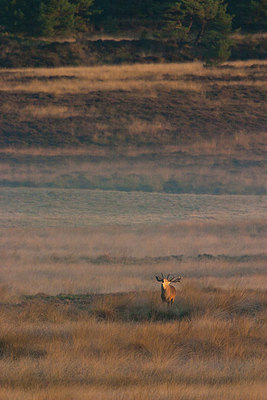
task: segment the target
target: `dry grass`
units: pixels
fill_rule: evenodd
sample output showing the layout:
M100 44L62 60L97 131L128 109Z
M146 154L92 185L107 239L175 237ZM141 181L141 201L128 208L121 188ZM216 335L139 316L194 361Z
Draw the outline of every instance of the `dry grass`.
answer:
M79 114L69 107L52 105L42 106L35 106L31 105L20 109L20 118L21 120L25 120L35 118L61 118L77 116Z
M161 120L159 119L152 122L142 120L135 118L133 118L131 122L129 124L129 134L132 135L137 136L141 135L145 133L149 134L153 136L163 135L163 133L167 130L172 130L172 128L170 124L169 125L167 121Z
M253 41L257 42L259 40L263 40L267 38L267 34L266 32L262 32L260 33L248 34L236 33L232 35L232 37L234 40L242 42L243 41Z
M203 150L209 154L214 151L229 155L237 154L243 148L258 155L263 151L265 114L266 61L252 60L248 62L239 62L231 63L215 68L205 68L199 63L130 65L94 67L80 67L0 70L0 88L2 99L0 106L0 124L4 134L0 139L0 147L7 147L13 144L24 147L59 147L103 145L117 145L127 147L154 145L161 146L175 145L179 151L191 152L191 147L199 153ZM244 133L245 148L241 141L236 142L235 136ZM250 138L245 141L245 134Z
M261 79L257 80L249 80L243 79L245 80L231 82L230 86L239 86L254 87L258 87L264 89L266 89L267 87L267 83L262 81ZM226 81L222 81L218 83L217 83L219 87L227 87L229 84L230 83Z
M257 384L250 383L248 386L240 384L222 385L218 387L218 385L206 385L202 384L196 385L177 384L173 383L168 385L165 384L151 385L139 388L132 387L131 389L100 388L84 387L79 386L68 388L61 387L36 390L4 389L0 392L6 400L67 400L71 399L84 400L102 400L103 398L109 400L120 400L124 399L135 400L175 400L178 398L182 400L208 400L216 398L222 400L241 400L264 400L265 396L264 391L265 385L261 383Z
M165 81L157 80L151 82L144 80L139 81L127 79L125 82L119 79L109 78L109 77L105 80L96 82L94 77L89 75L87 79L78 77L78 81L70 81L60 77L55 84L55 82L42 82L32 79L31 82L23 84L17 84L8 82L1 84L1 91L18 91L35 92L59 94L72 93L87 93L99 91L140 91L150 97L153 92L158 92L163 89L187 91L195 91L200 92L204 89L201 84L193 82L186 82L178 81L165 83Z
M204 155L223 155L236 156L242 159L258 159L262 155L252 154L244 154L244 150L252 152L254 148L260 148L262 152L266 151L267 135L264 131L260 133L249 134L243 131L237 131L231 137L220 136L207 140L199 137L194 143L183 143L176 145L162 145L160 149L157 149L157 153L163 155L171 155L178 152L183 152L197 156ZM60 156L85 156L104 157L110 155L110 149L93 145L89 147L61 147L57 148L31 147L22 148L8 147L0 149L0 154L4 156L7 155L21 156L23 155L49 157ZM128 134L135 136L141 136L143 132L147 133L164 136L165 133L173 131L172 125L166 120L158 118L151 122L142 119L132 118L128 121ZM116 157L127 155L131 157L135 157L154 154L154 149L149 147L139 148L132 146L125 147L116 149ZM78 115L80 111L59 107L49 106L41 108L38 107L32 109L36 116L41 117L47 114L47 117L57 117L57 109L67 112L69 116L74 115ZM108 126L104 124L96 124L96 129L104 129ZM8 178L4 176L5 168L2 162L1 169L1 177ZM22 174L18 171L24 169L22 164L17 168L17 173ZM36 165L34 175L38 173ZM24 115L23 108L20 116ZM149 173L143 169L142 173ZM93 168L88 163L88 168ZM163 170L163 166L157 168ZM41 109L41 114L39 114L39 109ZM117 164L114 161L113 165Z
M4 189L8 200L1 209L1 225L6 224L1 230L0 306L0 398L11 400L80 400L91 399L174 400L178 398L185 400L263 400L266 380L264 355L266 331L265 317L266 297L266 223L261 213L264 209L264 197L222 196L179 196L156 194L135 194L131 203L132 194L124 194L128 204L125 209L123 194L90 191L40 190L13 191ZM154 278L155 271L179 273L183 276L182 284L177 285L176 302L171 310L161 304L159 285ZM169 222L155 222L153 211L162 218L177 205L181 206L183 219L177 220L178 214L174 211ZM93 227L92 217L100 212L103 222ZM183 259L163 257L173 255L183 254ZM89 207L92 196L95 200L90 216ZM212 254L214 257L198 256L204 253ZM117 212L113 217L112 203ZM64 222L60 218L60 212L64 215ZM136 214L135 206L142 214ZM40 225L34 229L37 219Z
M63 221L59 219L55 228L45 227L43 219L51 221L47 214L40 215L41 221L39 228L30 228L36 221L36 216L27 215L27 226L23 221L21 227L5 228L1 230L1 259L0 282L18 293L32 293L43 292L53 294L59 293L114 292L124 290L136 290L158 288L157 284L153 277L156 272L175 272L183 275L185 284L188 278L201 282L205 285L215 285L219 287L267 288L265 272L266 258L262 258L266 251L265 219L260 220L245 216L246 221L237 218L234 211L230 216L230 220L226 223L225 216L230 212L229 208L216 220L199 218L196 214L189 221L172 223L152 223L143 215L141 224L136 222L138 215L129 220L124 217L122 226L118 226L119 216L113 218L118 221L115 227L112 218L109 226L106 216L97 227L92 227L92 215L86 220L89 226L77 229ZM81 219L75 213L72 220L75 225L85 221L85 214ZM199 254L211 254L213 258L199 257ZM170 255L183 255L183 259L175 259ZM13 225L18 223L13 212ZM239 212L243 214L240 203ZM55 224L55 217L51 223ZM50 207L54 207L50 202Z
M165 145L155 152L154 147L138 148L130 146L112 150L106 147L89 147L44 149L40 148L21 149L7 148L0 151L1 158L0 167L0 180L2 185L20 187L37 187L95 189L131 191L145 191L183 193L232 194L266 194L267 188L265 169L265 157L267 138L267 133L248 133L244 131L239 131L229 136L217 135L209 140L196 136L192 143L183 143L172 146ZM129 117L127 122L128 128L128 137L132 140L140 141L145 136L159 142L168 142L168 136L173 134L175 127L165 118L159 116L153 121L148 121L140 118ZM53 112L57 114L55 120L64 119L56 105L41 110L49 119L49 113ZM109 128L108 124L98 122L95 126L96 131L107 132ZM25 121L30 120L30 115L26 116L22 107L21 118ZM38 116L38 109L33 108ZM66 108L62 107L64 114ZM45 117L40 116L45 122Z
M21 91L51 93L55 94L74 93L85 93L99 91L135 91L148 92L148 96L163 89L174 90L204 92L210 85L206 82L196 82L192 79L199 77L228 78L220 81L220 85L248 85L250 86L265 85L261 78L257 81L254 76L253 81L246 80L231 81L237 78L246 78L249 72L243 68L257 64L259 73L261 73L260 67L266 65L266 61L262 60L252 60L227 63L232 69L204 68L201 62L173 64L144 64L102 67L70 67L47 69L42 68L38 69L20 69L4 70L0 71L0 78L2 72L1 91ZM6 73L9 73L12 79L5 80ZM22 77L24 82L18 83L18 82ZM48 78L41 81L40 78Z
M180 143L176 145L163 145L157 149L157 154L167 157L172 155L178 152L182 152L194 155L209 155L213 156L218 155L224 155L235 156L241 159L258 159L259 155L253 153L253 149L260 149L264 152L267 151L267 133L263 131L259 133L250 133L242 130L235 132L231 136L219 135L210 139L206 139L196 135L194 143ZM0 156L11 155L16 157L25 155L32 156L52 157L57 156L82 156L109 157L111 152L110 148L102 147L92 145L89 147L53 147L48 148L42 147L28 147L22 148L8 147L0 149ZM159 135L163 136L167 131L172 132L174 128L167 119L158 117L152 121L132 117L128 121L128 126L129 134L136 136L140 136L147 132L153 135ZM56 117L57 111L68 113L69 116L74 115L78 115L83 111L64 107L51 106L43 107L38 106L34 107L30 106L20 111L22 116L25 109L35 112L35 116L39 116L38 113L41 110L40 116L44 115ZM148 156L155 154L155 149L148 147L137 147L129 145L128 147L117 148L115 154L117 158L124 156L135 157L147 155ZM11 110L11 105L3 105L3 112L9 113ZM99 123L95 128L104 129L107 127L104 123L101 128ZM96 108L91 108L90 112L99 113ZM18 171L23 168L22 162L19 164ZM88 162L86 169L93 167ZM146 172L147 167L143 165L143 172ZM2 163L1 174L5 170ZM128 167L125 163L123 170ZM244 150L252 153L244 153ZM39 172L35 170L34 174ZM102 168L100 164L99 170ZM117 164L114 161L113 165ZM72 167L74 163L71 163Z
M257 186L262 188L265 183L263 153L266 145L264 132L231 128L231 135L201 135L198 127L193 133L193 140L162 146L156 156L154 148L123 147L116 152L97 147L85 148L46 149L36 148L16 150L10 147L1 152L1 179L20 185L57 183L61 189L41 188L1 188L0 245L0 398L7 400L79 400L87 399L134 400L264 400L266 379L264 354L266 338L265 310L266 306L266 198L262 196L232 196L182 195L155 193L102 191L67 189L67 182L110 182L120 177L119 184L129 181L132 189L138 180L160 191L165 183L172 180L189 183L196 188L217 185L218 181L229 188ZM10 70L0 71L5 101L1 109L9 120L20 114L19 127L24 126L27 137L33 138L35 120L55 119L49 126L57 136L58 123L66 119L65 129L73 124L70 116L78 116L79 134L86 114L85 132L89 125L96 135L113 135L110 126L117 131L120 124L133 139L147 135L165 145L165 135L173 135L185 120L173 118L185 101L189 104L182 111L185 119L205 121L214 117L220 131L219 113L230 126L232 111L252 106L250 119L260 123L263 97L258 85L265 61L229 63L223 68L205 69L199 64L142 65L114 67ZM167 309L160 303L160 287L153 275L160 271L178 273L183 276L173 309ZM216 95L240 81L240 96L235 103L233 92L228 92L217 100ZM16 90L26 90L22 101L14 102L17 95ZM254 98L250 100L251 70L253 74ZM198 108L195 93L207 109ZM76 104L71 94L83 94ZM29 91L39 91L38 100ZM118 104L119 114L114 113L114 103ZM167 101L166 110L157 104ZM141 107L128 111L139 102ZM123 96L114 97L121 89ZM175 91L184 91L177 98ZM210 99L210 89L215 93Z
M73 306L71 298L51 299L46 303L45 297L37 297L11 308L7 304L2 308L0 314L1 327L0 340L0 365L2 369L0 395L7 399L83 399L87 398L128 399L174 399L178 396L182 399L263 399L263 389L266 377L264 367L264 351L265 329L262 310L266 300L263 294L251 294L238 291L204 291L189 284L181 293L174 308L168 311L160 305L158 294L148 293L146 299L137 294L99 298L96 302L88 303L81 309L77 301ZM141 321L150 314L150 321ZM138 323L133 321L141 318ZM182 316L186 311L187 317Z
M242 68L254 66L260 67L267 65L267 60L246 60L244 61L230 61L222 65L233 67L230 70L216 67L209 68L205 68L201 62L174 63L140 64L129 65L111 66L77 67L43 68L4 69L0 69L0 73L4 74L8 72L12 73L17 78L25 76L44 76L48 77L59 76L67 76L71 77L75 75L82 77L100 78L104 80L115 78L119 80L124 79L145 77L151 79L158 74L161 76L165 74L172 74L177 76L190 74L194 75L211 76L223 76L227 74L231 74L235 76L241 73L243 74L246 72Z

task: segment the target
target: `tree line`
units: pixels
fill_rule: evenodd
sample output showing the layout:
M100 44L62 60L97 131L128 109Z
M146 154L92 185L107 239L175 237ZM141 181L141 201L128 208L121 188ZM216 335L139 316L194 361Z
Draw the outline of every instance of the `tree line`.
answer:
M195 53L199 52L203 58L210 61L227 59L230 53L230 47L231 43L230 34L237 29L250 32L266 31L267 15L267 0L145 0L10 0L0 0L0 33L9 34L40 37L46 37L76 35L82 35L95 32L110 33L138 32L141 38L153 38L159 40L171 40L177 43L178 48L190 47L195 49Z
M185 7L190 8L193 12L198 10L200 7L204 7L206 2L208 8L210 3L208 0L195 0L189 1L181 0L179 1L171 0L95 0L95 7L103 11L94 17L94 21L98 29L104 28L108 30L123 30L133 28L157 29L161 27L166 15L171 7ZM267 30L267 0L219 0L212 3L219 3L226 6L226 12L232 16L233 20L233 29L241 29L245 31L255 32Z
M94 0L0 0L0 27L3 32L18 34L23 34L29 36L54 36L59 35L64 36L79 32L85 32L92 23L91 17L93 13L93 8Z

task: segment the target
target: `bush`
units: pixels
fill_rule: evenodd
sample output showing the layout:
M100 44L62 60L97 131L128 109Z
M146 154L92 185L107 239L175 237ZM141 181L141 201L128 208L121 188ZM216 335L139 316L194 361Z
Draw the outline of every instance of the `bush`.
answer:
M206 63L206 66L219 64L225 61L230 57L231 53L230 47L231 43L229 40L219 33L215 31L209 31L204 37L202 41L201 47L201 51L202 57Z

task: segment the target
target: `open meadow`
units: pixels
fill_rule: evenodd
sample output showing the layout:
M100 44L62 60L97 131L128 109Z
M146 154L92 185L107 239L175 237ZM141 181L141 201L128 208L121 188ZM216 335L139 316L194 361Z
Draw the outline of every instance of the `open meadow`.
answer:
M0 280L1 284L0 333L0 399L36 399L74 399L264 399L266 330L265 317L267 299L266 260L266 196L232 196L190 195L69 189L21 188L1 188L1 259ZM178 291L174 306L169 309L160 301L160 286L154 278L154 273L179 273L183 278L182 283L176 285Z
M266 396L266 349L267 263L266 240L267 235L266 134L264 123L266 119L266 61L231 62L207 70L200 63L121 66L117 67L0 70L0 173L0 400L264 400ZM177 294L173 307L161 303L160 286L154 276L160 272L182 275L182 282L176 284Z

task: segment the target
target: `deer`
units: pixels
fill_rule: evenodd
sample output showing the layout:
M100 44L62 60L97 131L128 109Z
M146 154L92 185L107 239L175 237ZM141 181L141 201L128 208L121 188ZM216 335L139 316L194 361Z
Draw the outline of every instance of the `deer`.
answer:
M170 285L170 283L174 283L182 281L181 280L181 276L177 277L171 276L171 278L169 273L165 279L163 275L161 272L161 277L156 275L155 277L158 282L162 282L161 287L161 298L163 303L167 303L168 307L170 304L172 307L176 294L176 290L174 286Z

